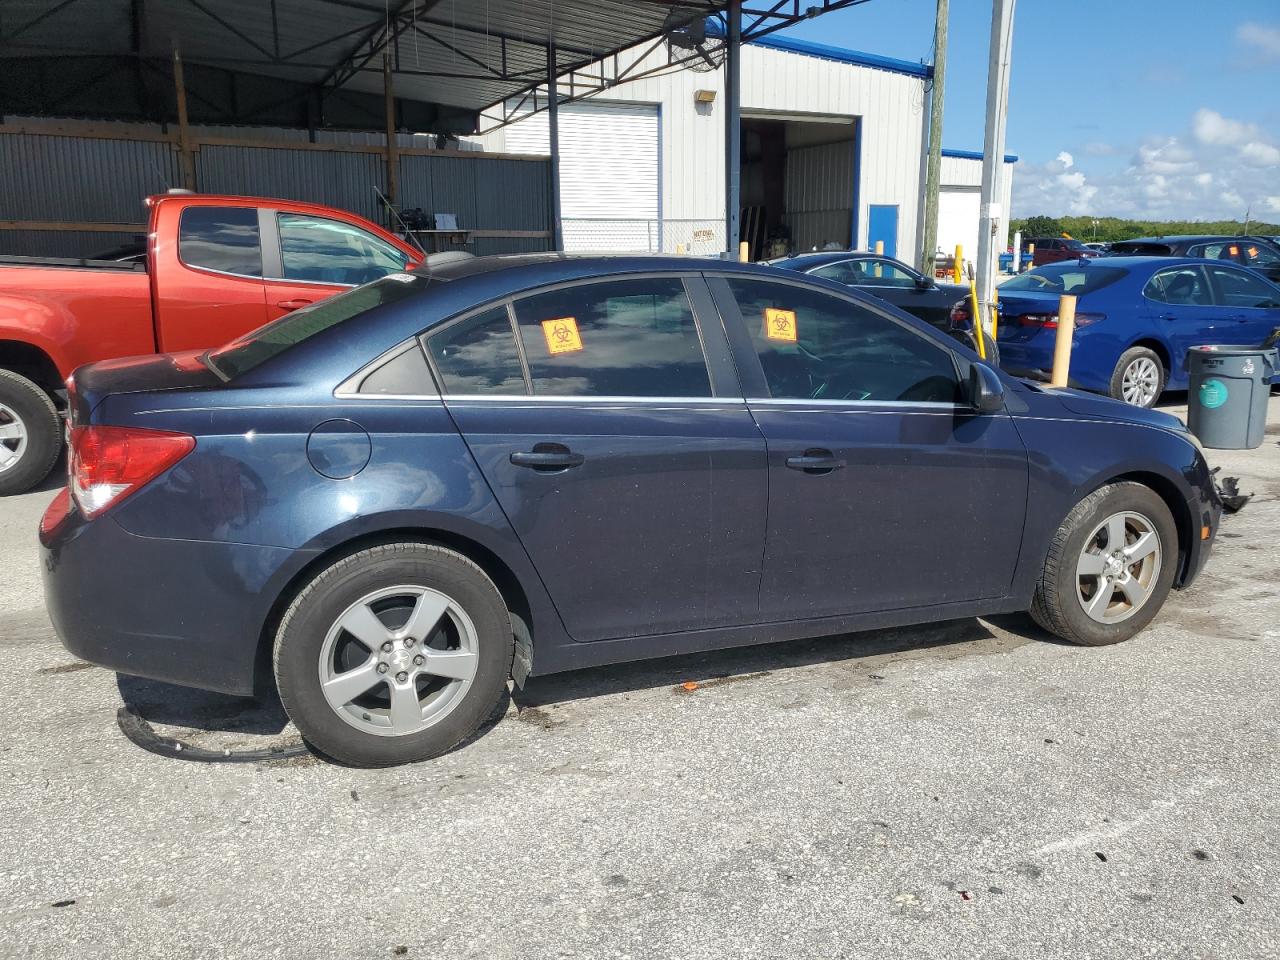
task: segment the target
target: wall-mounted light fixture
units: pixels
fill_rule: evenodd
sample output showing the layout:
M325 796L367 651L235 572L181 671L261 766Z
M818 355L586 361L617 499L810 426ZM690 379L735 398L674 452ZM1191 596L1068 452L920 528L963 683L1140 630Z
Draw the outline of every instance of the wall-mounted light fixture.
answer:
M709 104L715 101L717 94L715 90L703 89L695 90L695 102L700 103L705 103Z

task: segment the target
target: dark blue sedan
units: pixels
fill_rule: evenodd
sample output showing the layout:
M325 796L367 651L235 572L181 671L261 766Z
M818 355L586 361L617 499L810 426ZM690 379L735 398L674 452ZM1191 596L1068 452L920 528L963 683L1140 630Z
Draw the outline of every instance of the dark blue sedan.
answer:
M1280 288L1255 271L1232 264L1200 259L1157 257L1114 257L1047 265L1003 283L999 289L998 343L1001 367L1016 374L1045 378L1052 367L1059 299L1063 293L1077 295L1076 327L1070 365L1070 384L1139 406L1152 407L1165 389L1186 390L1188 385L1187 355L1191 347L1202 344L1259 345L1280 325ZM960 305L952 318L968 329L968 308Z
M1188 586L1206 561L1221 509L1199 446L1175 418L1070 391L1049 392L998 373L927 325L842 285L767 267L665 258L568 258L555 255L476 259L386 278L295 313L217 351L108 362L79 370L70 385L72 451L69 490L57 497L40 525L48 608L63 643L78 656L125 673L243 695L274 685L300 731L318 751L351 764L383 765L434 756L466 739L491 712L510 678L695 651L1024 609L1071 642L1108 645L1136 634L1157 614L1170 588Z

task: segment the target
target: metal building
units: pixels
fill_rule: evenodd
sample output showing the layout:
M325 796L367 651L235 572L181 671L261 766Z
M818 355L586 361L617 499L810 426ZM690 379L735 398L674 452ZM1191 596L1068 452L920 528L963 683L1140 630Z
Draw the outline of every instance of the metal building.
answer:
M910 262L917 259L922 202L930 66L775 36L746 43L742 49L741 239L750 243L752 258L832 244L866 248L881 240L886 251ZM561 205L566 249L653 250L714 254L725 249L725 121L725 69L664 72L603 90L560 109ZM976 253L977 206L969 218L968 189L980 181L981 155L946 150L943 181L950 237L962 233ZM547 153L548 133L545 112L531 115L475 139L487 150L511 153ZM635 49L620 56L636 58L636 73L650 69L667 56L664 51ZM1006 166L1005 195L1011 187L1012 167ZM537 105L529 101L512 107L518 113ZM575 80L570 76L561 81L562 94Z

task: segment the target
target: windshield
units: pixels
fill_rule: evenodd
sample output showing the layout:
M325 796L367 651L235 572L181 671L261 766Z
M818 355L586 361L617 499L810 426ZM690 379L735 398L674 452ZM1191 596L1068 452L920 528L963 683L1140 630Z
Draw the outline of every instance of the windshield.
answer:
M1125 276L1125 271L1117 267L1096 266L1093 262L1088 267L1073 263L1060 263L1042 266L1005 282L999 286L1000 292L1032 291L1045 293L1082 295L1095 291L1116 282Z
M307 339L372 309L404 300L428 282L426 278L397 272L315 304L290 313L220 348L207 352L203 358L209 368L225 380L230 380L251 370L270 359Z

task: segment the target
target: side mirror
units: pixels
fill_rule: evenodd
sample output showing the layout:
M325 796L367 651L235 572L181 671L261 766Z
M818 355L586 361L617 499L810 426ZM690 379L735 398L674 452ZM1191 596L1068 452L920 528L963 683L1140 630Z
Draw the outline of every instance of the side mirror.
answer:
M996 372L984 363L975 362L971 366L968 382L968 401L975 411L981 414L991 414L1001 411L1004 407L1004 389L1003 384Z
M915 281L915 288L920 291L927 291L933 289L935 283L926 277L918 277Z

